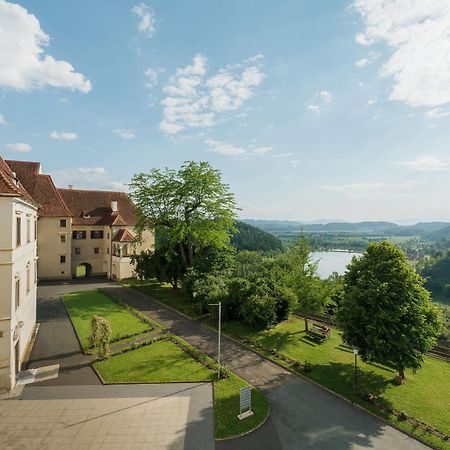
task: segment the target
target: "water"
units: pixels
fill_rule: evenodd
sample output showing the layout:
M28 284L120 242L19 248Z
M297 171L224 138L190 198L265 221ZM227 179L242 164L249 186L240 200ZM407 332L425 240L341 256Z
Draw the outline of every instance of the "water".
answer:
M330 251L328 252L313 252L311 253L313 261L318 261L318 273L321 278L326 278L330 276L334 271L341 275L345 273L347 264L349 264L354 256L361 256L361 253L352 252Z

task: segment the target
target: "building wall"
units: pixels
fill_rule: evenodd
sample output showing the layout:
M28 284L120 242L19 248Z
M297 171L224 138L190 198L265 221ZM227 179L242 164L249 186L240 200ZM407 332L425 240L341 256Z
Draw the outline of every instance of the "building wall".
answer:
M70 279L72 276L71 267L72 251L71 246L72 226L70 217L40 217L38 221L38 253L39 257L38 264L38 269L39 279ZM66 227L61 227L61 220L65 221ZM63 255L65 262L60 261Z
M36 323L36 293L37 243L35 234L36 208L19 198L7 197L0 197L0 337L0 391L12 389L15 385L16 375L16 344L18 351L18 366L22 362ZM21 220L21 244L16 246L16 220L19 216ZM18 305L16 305L16 280L19 285Z

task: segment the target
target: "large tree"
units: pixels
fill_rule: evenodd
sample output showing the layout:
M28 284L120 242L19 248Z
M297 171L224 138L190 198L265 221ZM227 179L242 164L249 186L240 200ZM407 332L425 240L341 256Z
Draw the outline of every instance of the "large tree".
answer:
M308 322L307 313L317 313L322 309L328 297L322 292L324 284L317 274L317 263L312 260L310 248L309 244L303 234L296 243L291 247L287 253L279 257L281 264L284 268L283 278L285 283L294 293L297 299L296 304L298 309L304 314L305 330L308 331Z
M385 241L370 244L362 257L353 259L345 276L342 303L338 313L338 318L343 331L343 338L346 343L358 347L363 360L377 362L394 367L398 370L400 378L404 378L405 369L409 368L415 371L421 367L424 355L433 345L440 330L440 316L438 308L431 303L429 292L423 287L424 279L419 276L408 262L403 251L391 243Z
M171 249L177 248L186 269L193 266L197 255L205 249L210 247L223 248L229 244L230 233L234 228L236 216L236 208L234 196L230 191L228 186L222 182L220 172L211 167L209 163L189 161L185 163L179 171L154 169L149 173L140 173L134 176L130 184L131 191L130 195L138 209L138 220L136 228L139 235L146 227L155 230L157 238L164 242L164 246Z

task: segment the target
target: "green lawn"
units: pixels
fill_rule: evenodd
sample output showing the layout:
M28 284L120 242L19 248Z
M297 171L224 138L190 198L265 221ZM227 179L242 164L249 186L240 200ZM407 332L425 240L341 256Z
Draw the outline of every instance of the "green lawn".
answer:
M140 383L144 382L148 383L163 382L184 382L207 381L212 380L214 375L213 372L192 358L172 342L165 340L161 340L147 346L115 356L110 357L106 360L97 362L94 365L96 369L101 375L105 382L110 383Z
M172 342L165 340L161 340L150 345L115 356L103 361L96 362L94 366L106 383L138 383L214 381L215 423L216 438L235 436L252 429L265 420L268 413L268 402L265 396L255 388L252 392L254 416L240 422L237 417L239 413L239 389L249 385L232 373L229 378L216 381L217 374L196 361Z
M133 287L149 295L163 303L176 309L186 315L192 318L198 318L200 315L196 306L192 303L188 302L183 292L179 289L175 290L169 283L159 283L154 280L146 280L128 279L121 281L121 284L127 287Z
M304 320L296 317L292 317L269 331L253 332L239 323L223 323L223 331L236 336L249 338L303 363L308 360L312 366L312 371L306 375L319 383L348 398L360 401L355 395L354 386L354 356L351 350L343 345L339 331L333 328L330 338L321 344L315 342L306 335L304 329ZM407 370L405 383L398 387L392 381L396 373L394 370L377 364L367 364L358 359L359 384L366 391L382 397L396 409L405 411L412 417L419 418L443 432L450 434L450 363L431 357L426 357L423 368L415 374Z
M105 317L110 323L114 340L136 334L145 332L150 329L149 325L145 323L103 293L96 291L84 291L63 295L63 301L68 311L84 349L89 349L89 345L88 338L90 334L90 322L93 314Z

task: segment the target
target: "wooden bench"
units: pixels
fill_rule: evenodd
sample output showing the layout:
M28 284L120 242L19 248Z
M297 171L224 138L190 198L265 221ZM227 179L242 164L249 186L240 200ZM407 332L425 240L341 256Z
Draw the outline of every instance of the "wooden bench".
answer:
M315 338L321 341L323 341L329 337L330 332L330 328L326 327L325 325L321 325L317 323L313 323L312 327L305 332L310 336Z

